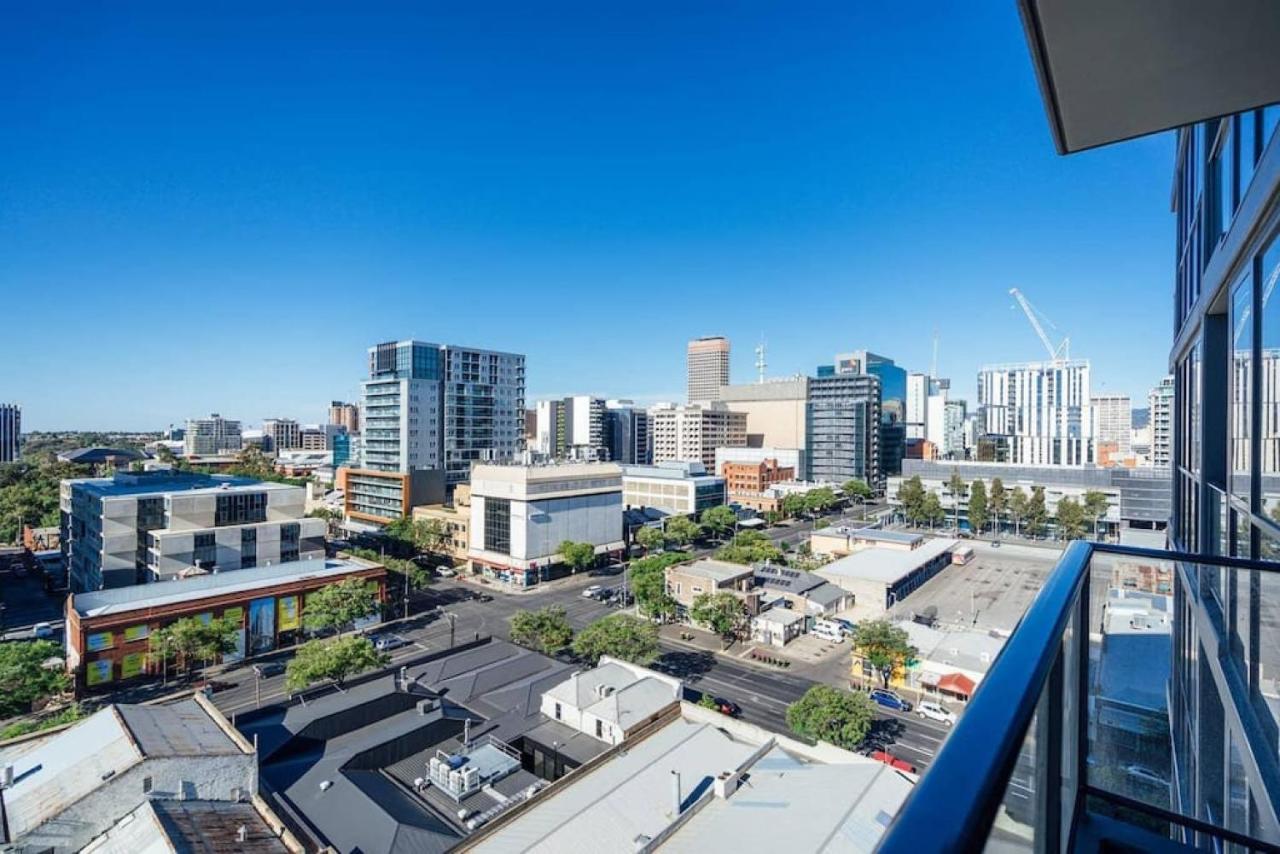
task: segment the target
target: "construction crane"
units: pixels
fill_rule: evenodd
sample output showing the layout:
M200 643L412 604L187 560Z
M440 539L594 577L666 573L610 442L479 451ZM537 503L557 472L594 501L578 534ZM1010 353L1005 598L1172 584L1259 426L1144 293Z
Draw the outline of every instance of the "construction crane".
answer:
M1017 288L1011 288L1009 294L1014 298L1025 314L1049 355L1050 361L1069 360L1069 337L1065 337L1059 345L1055 348L1040 322L1041 318L1052 328L1056 328L1050 319L1035 308Z

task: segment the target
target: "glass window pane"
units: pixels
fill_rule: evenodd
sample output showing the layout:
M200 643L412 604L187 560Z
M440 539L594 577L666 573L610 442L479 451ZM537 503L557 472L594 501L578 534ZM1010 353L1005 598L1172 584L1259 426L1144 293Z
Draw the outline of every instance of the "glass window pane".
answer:
M1261 390L1260 460L1262 473L1261 495L1263 512L1280 521L1280 378L1277 374L1277 368L1280 364L1280 299L1276 298L1275 289L1280 272L1280 241L1274 240L1262 254L1260 283L1262 324L1260 364Z
M1250 478L1250 436L1253 333L1252 285L1247 275L1237 284L1232 294L1232 314L1231 318L1233 354L1230 421L1231 439L1230 480L1231 492L1247 502L1251 497Z

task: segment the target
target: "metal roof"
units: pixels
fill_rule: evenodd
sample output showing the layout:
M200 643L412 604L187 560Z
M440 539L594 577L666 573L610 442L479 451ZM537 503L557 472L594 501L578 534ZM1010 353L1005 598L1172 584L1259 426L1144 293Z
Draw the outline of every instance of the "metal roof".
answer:
M746 575L753 574L753 569L749 566L708 558L703 558L691 564L678 564L671 568L684 574L704 578L721 583Z
M836 583L843 579L878 581L890 586L921 566L953 548L958 540L946 538L934 538L917 548L908 551L875 547L862 549L817 569L816 573Z
M314 558L172 580L72 595L72 605L81 617L96 617L186 602L211 596L243 592L311 578L328 578L340 576L362 569L377 568L378 564L355 558Z
M147 758L165 758L222 755L237 755L243 753L239 745L215 723L208 713L191 699L168 705L118 705L117 710L140 752Z

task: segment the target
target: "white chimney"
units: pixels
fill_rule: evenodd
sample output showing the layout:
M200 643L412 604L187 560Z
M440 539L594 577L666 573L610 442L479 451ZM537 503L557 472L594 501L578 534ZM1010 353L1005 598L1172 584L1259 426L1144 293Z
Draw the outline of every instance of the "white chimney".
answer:
M673 799L672 810L672 817L678 817L681 813L682 798L681 787L681 775L677 770L671 770L672 780L672 795Z
M717 776L713 783L713 789L715 796L723 799L727 799L734 794L738 785L739 779L737 774L731 771L724 771Z

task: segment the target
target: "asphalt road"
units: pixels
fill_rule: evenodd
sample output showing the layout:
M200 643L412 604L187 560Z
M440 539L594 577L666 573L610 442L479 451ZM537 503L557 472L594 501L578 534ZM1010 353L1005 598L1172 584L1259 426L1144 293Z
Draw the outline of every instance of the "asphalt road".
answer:
M466 597L478 588L451 581L431 588L429 598L440 610L422 614L404 624L383 628L377 634L394 634L408 642L390 653L392 664L450 647L450 623L447 614L454 614L453 641L459 643L486 635L507 639L510 617L517 611L559 604L574 627L581 628L615 610L580 594L590 584L619 585L620 577L582 575L530 594L506 594L494 590L492 602L476 602ZM662 654L655 667L685 680L689 700L696 700L703 692L737 703L743 720L773 731L787 733L786 710L814 683L796 674L768 671L707 652L663 641ZM923 770L937 752L949 730L911 714L905 715L880 709L867 746L885 750ZM257 680L250 666L243 666L216 678L218 682L229 686L214 693L214 701L224 713L231 715L285 699L283 674ZM273 659L286 663L288 652Z

